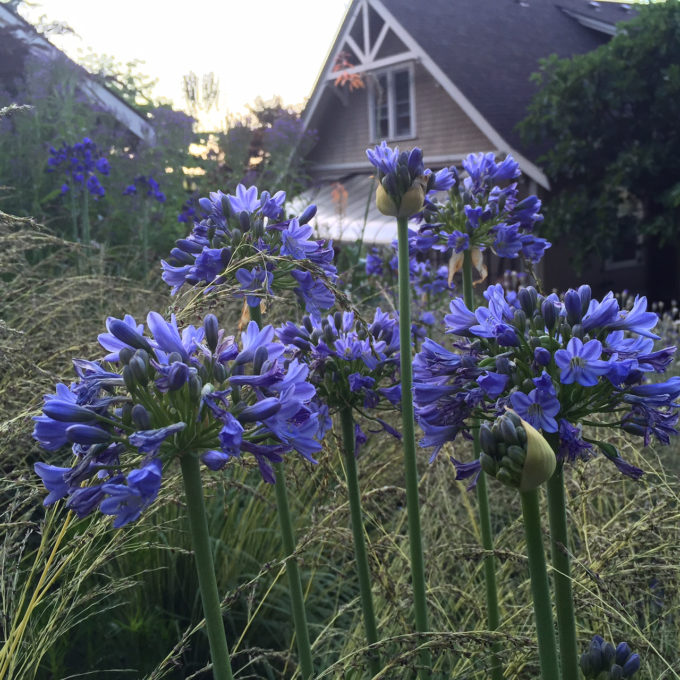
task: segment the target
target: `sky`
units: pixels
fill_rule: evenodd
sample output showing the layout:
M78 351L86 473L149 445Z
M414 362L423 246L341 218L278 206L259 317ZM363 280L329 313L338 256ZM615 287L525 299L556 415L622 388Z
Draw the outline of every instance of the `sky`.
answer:
M42 15L49 21L64 21L78 35L50 36L51 41L76 61L89 51L112 56L119 62L141 60L140 71L158 81L153 94L173 102L175 108L186 109L181 78L191 70L200 77L209 72L215 72L220 84L219 111L201 119L205 128L223 124L226 114L243 114L258 96L267 100L278 94L287 106L300 105L309 96L350 0L189 0L169 2L161 0L118 0L111 2L84 0L33 0L30 5L22 5L20 13L34 25Z

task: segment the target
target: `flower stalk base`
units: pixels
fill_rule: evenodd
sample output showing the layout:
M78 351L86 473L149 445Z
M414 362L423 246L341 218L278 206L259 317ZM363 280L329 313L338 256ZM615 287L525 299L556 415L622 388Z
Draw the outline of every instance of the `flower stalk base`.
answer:
M208 530L198 456L186 452L180 459L191 531L191 535L197 570L199 585L209 641L213 668L213 676L215 680L233 680L227 643L221 611Z

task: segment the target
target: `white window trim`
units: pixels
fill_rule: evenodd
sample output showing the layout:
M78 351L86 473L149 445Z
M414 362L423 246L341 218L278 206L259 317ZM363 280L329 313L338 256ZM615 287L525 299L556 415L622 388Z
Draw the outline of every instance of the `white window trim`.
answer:
M386 74L388 82L388 134L385 141L402 141L416 138L415 78L414 63L410 62L397 65L371 72L369 80L369 104L368 108L370 137L372 142L380 142L383 138L379 136L376 123L376 108L375 104L376 96L375 90L377 77ZM411 129L408 134L398 136L394 134L396 123L396 110L393 72L407 70L409 74L409 96Z

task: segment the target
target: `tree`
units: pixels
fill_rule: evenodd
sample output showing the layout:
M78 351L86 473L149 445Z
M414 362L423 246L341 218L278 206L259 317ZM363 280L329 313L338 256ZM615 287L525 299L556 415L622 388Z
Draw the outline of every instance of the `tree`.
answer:
M519 125L525 141L549 148L541 160L553 188L546 207L546 222L553 238L567 237L581 263L590 254L612 256L642 235L650 247L663 246L667 252L677 236L680 222L680 1L670 1L639 7L639 17L619 26L616 36L595 51L568 59L559 59L555 55L542 61L540 71L532 77L540 88L530 104L528 117Z

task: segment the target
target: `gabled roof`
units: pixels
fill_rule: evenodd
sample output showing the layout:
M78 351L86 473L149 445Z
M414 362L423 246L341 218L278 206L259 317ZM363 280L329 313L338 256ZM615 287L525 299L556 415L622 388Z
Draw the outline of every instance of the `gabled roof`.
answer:
M332 77L337 55L349 41L352 46L351 30L360 13L376 12L405 46L404 56L409 54L423 65L500 152L513 153L527 175L546 188L549 182L534 160L537 154L524 146L514 126L525 117L526 107L535 91L535 85L529 81L531 74L538 70L539 60L554 53L561 57L588 52L605 42L615 31L615 24L633 17L636 13L627 4L581 0L428 0L427 4L409 0L353 0L321 72L303 116L304 126L309 126L326 85ZM374 53L365 61L376 63ZM352 70L361 71L361 65Z
M154 144L156 139L155 131L148 121L126 102L101 84L94 77L81 67L76 65L82 74L81 88L85 96L92 102L100 106L114 117L134 134L150 144ZM69 59L63 53L43 36L35 30L33 26L2 4L0 4L0 27L7 27L13 29L14 36L28 45L32 53L40 55L47 55L52 58L59 57Z

